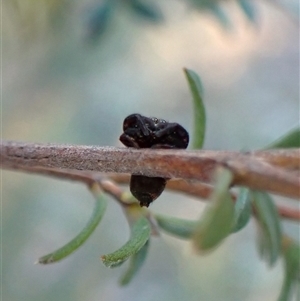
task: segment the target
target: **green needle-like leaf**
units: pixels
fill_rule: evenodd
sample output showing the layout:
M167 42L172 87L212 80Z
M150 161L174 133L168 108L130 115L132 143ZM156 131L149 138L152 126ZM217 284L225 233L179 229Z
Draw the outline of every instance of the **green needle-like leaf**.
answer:
M257 215L257 219L260 226L259 247L262 257L266 259L270 266L274 265L280 254L281 248L281 228L279 216L275 206L271 198L268 193L260 191L251 191L252 199Z
M131 229L131 234L130 238L125 245L124 244L121 248L114 252L103 256L101 258L104 264L108 267L114 267L119 265L125 261L131 256L137 253L145 244L148 240L150 236L151 232L151 227L149 222L146 218L142 216L133 223Z
M218 245L221 241L229 235L232 229L232 226L234 222L234 206L233 201L230 195L228 190L232 180L232 174L229 170L223 169L218 172L215 187L210 199L211 203L204 212L199 222L193 235L193 239L196 249L203 251L211 249Z
M132 0L128 3L132 6L131 7L135 13L144 18L154 22L159 22L163 20L163 15L159 7L152 2L147 3L147 2L139 0Z
M217 3L212 3L212 4L207 6L207 7L209 10L217 19L224 28L225 29L229 30L233 28L232 27L231 21L230 21L228 16L222 7ZM210 2L212 2L211 0Z
M251 0L238 0L238 3L246 16L251 22L255 22L256 18L256 11L255 6Z
M196 226L198 223L198 221L192 221L179 218L156 214L155 218L160 228L173 235L184 239L189 239L192 235L195 230Z
M144 263L148 253L149 245L149 239L142 248L135 254L133 254L130 258L129 266L127 270L123 276L121 277L120 282L121 285L126 285L130 282L140 269Z
M290 131L286 134L284 135L273 143L267 146L266 149L283 148L289 148L300 147L300 129L299 127Z
M202 85L200 79L197 74L193 71L188 69L184 69L185 74L191 91L193 97L194 111L194 139L192 147L195 149L200 149L203 147L205 136L206 122L206 118L205 109L202 97L203 91Z
M285 276L280 295L278 299L278 301L292 301L293 295L297 294L296 293L296 289L295 291L297 284L299 287L300 263L300 246L294 242L290 240L289 246L284 250L285 270Z
M246 226L251 216L251 202L250 193L248 188L244 187L240 189L238 197L234 206L235 211L234 222L232 232L236 232L240 230Z
M79 234L67 244L55 251L38 259L38 263L45 264L53 263L63 259L72 253L76 250L88 239L95 229L100 222L105 212L107 205L107 201L103 193L99 193L96 197L96 202L94 210L92 216L87 224Z

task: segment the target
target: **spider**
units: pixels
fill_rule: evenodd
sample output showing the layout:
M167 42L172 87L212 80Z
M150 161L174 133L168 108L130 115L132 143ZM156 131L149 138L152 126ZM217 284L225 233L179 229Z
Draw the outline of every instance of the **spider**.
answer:
M124 133L120 136L120 140L126 147L143 148L177 149L183 149L187 148L189 141L189 134L179 123L170 123L162 119L145 117L139 114L132 114L125 118L123 125L123 129ZM132 175L130 182L130 190L134 197L140 202L140 206L149 206L151 202L158 198L165 188L166 182L168 179L160 177L150 177L138 175Z

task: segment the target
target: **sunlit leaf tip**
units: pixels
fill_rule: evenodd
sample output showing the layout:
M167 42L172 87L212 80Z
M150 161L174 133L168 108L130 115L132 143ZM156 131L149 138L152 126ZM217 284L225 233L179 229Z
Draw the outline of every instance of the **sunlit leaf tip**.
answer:
M189 86L193 98L194 124L193 143L192 147L196 149L201 149L204 143L206 126L206 116L205 109L203 101L203 89L201 81L198 75L194 71L184 68L184 70Z
M151 232L151 226L148 220L144 217L140 217L138 220L131 225L131 235L128 241L120 248L114 252L103 256L101 258L105 266L110 267L114 267L119 265L126 261L129 257L137 253L145 244L149 240Z

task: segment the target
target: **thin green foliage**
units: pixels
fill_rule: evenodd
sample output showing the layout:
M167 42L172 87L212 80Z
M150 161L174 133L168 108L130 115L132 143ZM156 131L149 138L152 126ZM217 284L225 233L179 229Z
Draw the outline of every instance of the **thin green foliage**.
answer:
M230 170L225 169L221 169L217 174L215 188L210 198L210 204L202 215L193 235L193 242L196 249L202 251L209 250L217 246L225 238L231 233L233 222L234 224L234 206L233 201L229 192L229 188L233 176Z
M151 227L149 221L144 217L142 216L134 222L131 227L131 235L129 240L120 248L114 252L103 256L101 258L104 264L108 267L114 267L119 265L127 260L131 256L137 253L145 244L149 240L151 232Z
M225 6L221 2L225 3L227 1L217 0L189 0L195 8L201 11L205 11L209 12L215 16L224 29L228 30L232 30L234 28L234 24L231 20L230 15L226 10ZM236 2L246 17L254 24L257 20L257 10L252 0L237 0Z
M280 254L281 250L281 228L280 221L276 207L272 199L268 193L261 191L257 191L251 190L253 204L256 211L256 216L259 226L259 248L261 256L267 261L270 266L273 266L276 262Z
M225 11L221 5L212 3L214 4L207 6L207 11L211 13L219 22L223 27L223 28L227 30L231 30L233 26L229 16Z
M146 259L148 253L149 245L149 239L142 248L136 253L131 256L129 261L129 266L128 268L122 277L121 276L120 283L122 285L126 285L130 283L133 278L138 272L144 263Z
M201 149L204 143L206 126L206 116L205 109L202 96L203 94L203 90L202 85L200 79L197 74L193 71L188 69L184 69L185 74L191 91L193 97L194 115L194 134L192 146L195 149Z
M155 214L155 218L160 228L162 229L168 233L180 238L186 239L190 239L198 223L198 221L194 221L173 217L159 214Z
M292 301L297 292L296 291L296 287L300 285L299 281L300 271L300 246L296 243L292 241L289 245L284 251L285 272L285 276L280 295L278 299L278 301Z
M299 127L290 131L281 137L273 143L267 146L266 149L283 148L293 148L300 147L300 129Z
M250 21L254 23L256 21L257 17L257 12L255 6L255 5L252 0L239 0L237 1L245 15Z
M97 226L100 222L105 212L107 205L107 201L105 195L102 193L98 193L96 196L96 202L94 210L92 215L88 223L78 235L65 245L57 250L46 255L38 259L38 263L43 264L47 264L56 262L66 257L72 253L80 247L90 236L94 231Z
M140 0L131 0L127 2L135 13L141 17L153 22L159 22L163 21L163 14L159 6L157 5L153 2L147 2Z
M234 215L234 222L232 232L236 232L242 229L246 226L250 219L251 215L251 201L249 189L245 187L241 187L236 201L234 207L235 214Z

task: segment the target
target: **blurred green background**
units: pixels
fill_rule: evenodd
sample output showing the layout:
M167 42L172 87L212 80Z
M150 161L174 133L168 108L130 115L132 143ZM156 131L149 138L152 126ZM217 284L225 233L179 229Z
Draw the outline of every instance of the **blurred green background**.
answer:
M12 140L92 145L108 145L121 146L118 138L122 130L122 121L128 115L135 112L178 122L191 131L193 123L191 96L181 68L188 67L200 74L204 86L207 117L206 149L257 149L269 143L299 123L299 4L297 0L259 1L163 1L112 1L2 0L2 138ZM132 300L203 300L208 301L277 300L283 276L281 263L271 270L259 259L255 244L255 226L252 221L243 231L233 235L218 249L210 255L196 256L188 242L165 235L152 239L149 256L142 270L129 286L124 288L118 286L118 279L126 267L108 269L100 262L100 255L113 251L126 242L129 231L120 207L111 199L105 216L99 227L85 245L70 257L59 263L47 266L33 265L39 257L61 246L78 233L90 216L93 206L93 198L83 185L39 176L2 170L2 301L69 300L105 301ZM165 192L152 206L150 210L187 218L197 218L206 204L188 196ZM284 226L295 238L300 230L294 222L285 222Z

